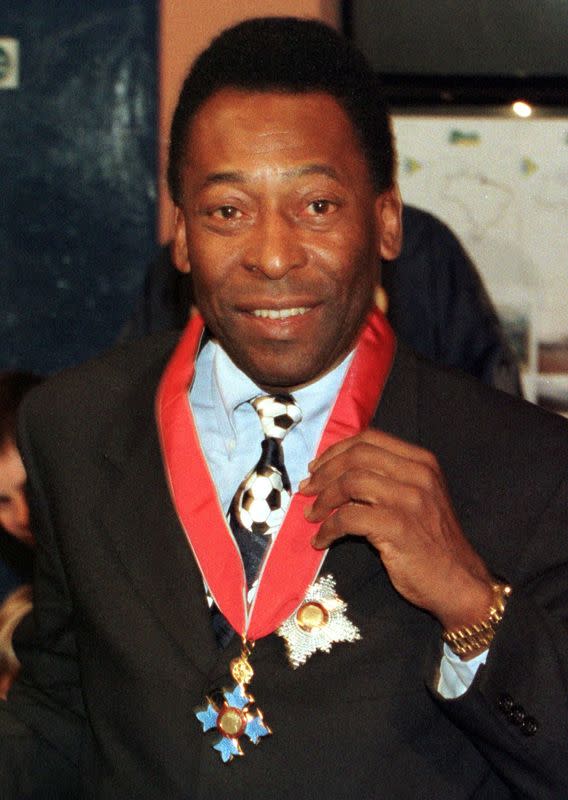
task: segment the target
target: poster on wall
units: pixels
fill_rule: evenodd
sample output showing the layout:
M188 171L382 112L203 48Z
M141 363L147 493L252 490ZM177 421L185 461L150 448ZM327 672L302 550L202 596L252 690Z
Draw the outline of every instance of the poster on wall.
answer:
M443 116L398 114L394 120L399 153L401 191L405 201L434 213L454 230L474 260L493 300L511 343L520 360L525 394L528 399L568 416L568 116L534 119L523 119L495 116Z

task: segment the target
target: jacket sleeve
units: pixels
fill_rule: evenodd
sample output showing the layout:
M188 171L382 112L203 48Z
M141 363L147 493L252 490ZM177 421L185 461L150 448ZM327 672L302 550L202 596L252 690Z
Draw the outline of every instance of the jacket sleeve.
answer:
M63 798L76 796L76 783L81 744L85 729L85 721L74 638L71 625L72 619L69 591L58 556L56 536L38 468L28 439L24 412L20 422L19 443L27 471L32 525L37 541L34 589L34 612L22 621L14 637L14 647L22 665L20 676L10 691L7 702L0 704L0 796L6 800L36 797L54 797Z
M558 799L568 797L568 570L566 562L568 533L568 481L563 481L548 509L543 514L525 553L519 553L519 568L507 609L491 646L486 664L480 668L469 690L457 700L445 700L434 690L433 695L444 712L473 742L512 789L515 797Z

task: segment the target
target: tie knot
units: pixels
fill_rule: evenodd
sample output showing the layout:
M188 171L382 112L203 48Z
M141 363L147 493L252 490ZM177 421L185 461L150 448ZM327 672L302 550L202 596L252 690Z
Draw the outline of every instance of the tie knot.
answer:
M268 395L255 397L250 402L259 416L261 424L265 437L275 438L280 440L301 420L302 414L291 395L281 394L272 396Z

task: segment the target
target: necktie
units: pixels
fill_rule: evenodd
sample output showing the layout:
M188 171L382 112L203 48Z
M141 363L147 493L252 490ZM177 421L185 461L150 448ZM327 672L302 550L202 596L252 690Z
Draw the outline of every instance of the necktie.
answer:
M281 394L272 396L258 396L250 401L259 416L264 436L261 446L261 455L257 463L241 482L230 504L228 515L229 524L241 552L250 598L256 587L255 582L266 549L279 529L291 501L291 487L283 456L282 441L287 434L301 419L301 412L290 395ZM226 646L232 635L232 631L218 610L213 608L213 625L220 647Z
M249 588L253 586L266 548L280 527L291 500L290 481L284 464L282 441L287 434L301 419L300 410L290 395L258 396L250 401L259 416L264 436L261 446L261 455L258 462L240 484L230 505L228 517L230 526L241 551Z

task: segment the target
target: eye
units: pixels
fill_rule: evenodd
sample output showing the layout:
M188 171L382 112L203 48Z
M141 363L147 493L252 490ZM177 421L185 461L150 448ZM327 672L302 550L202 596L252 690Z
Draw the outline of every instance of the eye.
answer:
M217 208L210 212L210 213L213 218L225 220L230 221L238 219L242 216L242 212L234 206L228 205L224 205Z
M337 208L337 204L327 199L318 199L311 202L307 207L307 213L311 216L322 216L334 212Z

